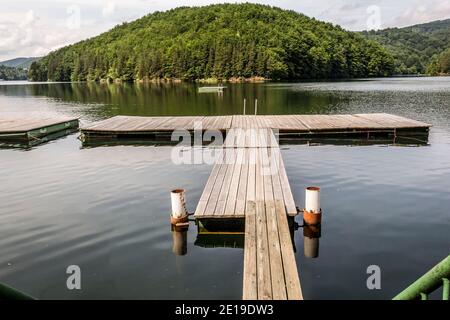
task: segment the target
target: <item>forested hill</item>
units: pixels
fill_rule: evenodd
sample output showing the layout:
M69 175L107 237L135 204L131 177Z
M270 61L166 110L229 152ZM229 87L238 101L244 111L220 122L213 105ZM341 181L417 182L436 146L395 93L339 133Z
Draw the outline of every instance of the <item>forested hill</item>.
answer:
M29 68L32 62L39 60L39 58L37 57L31 57L27 58L21 57L20 58L10 59L12 60L1 61L0 64L2 66L18 68L27 69Z
M27 78L27 73L28 73L26 69L11 67L0 65L0 80L26 80Z
M393 28L377 31L372 31L363 33L368 39L377 41L386 47L386 49L395 57L395 73L400 74L434 73L427 69L433 61L435 61L437 56L450 47L450 19L446 20L438 21L402 28Z
M120 25L101 35L58 50L31 65L29 76L31 80L73 81L86 80L119 79L125 81L166 78L191 80L215 78L223 79L260 77L271 79L349 78L354 77L385 76L393 72L393 58L379 44L367 40L359 34L346 31L339 27L312 19L295 12L257 4L222 4L202 7L186 7L150 14L138 20Z

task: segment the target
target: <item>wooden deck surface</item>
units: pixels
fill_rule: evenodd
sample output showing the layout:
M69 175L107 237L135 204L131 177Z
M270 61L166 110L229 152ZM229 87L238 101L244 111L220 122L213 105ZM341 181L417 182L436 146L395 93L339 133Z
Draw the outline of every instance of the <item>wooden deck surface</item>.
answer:
M296 215L297 211L281 156L279 146L273 133L272 129L244 129L238 128L229 130L222 149L218 149L217 161L207 182L194 215L196 219L206 219L245 218L244 262L243 283L243 299L250 300L299 300L303 298L293 248L287 217L291 215Z
M246 217L245 226L244 261L243 284L243 300L302 300L303 297L292 242L284 204L281 200L266 200L264 201L249 201L247 205L248 209L248 213Z
M69 124L74 121L79 121L75 118L49 118L45 117L39 118L15 117L0 117L0 133L23 133L44 128L51 126L62 124Z
M201 219L212 218L245 218L249 210L247 206L248 201L263 201L267 199L273 201L282 200L285 206L287 214L292 216L297 214L297 211L277 141L271 129L246 130L240 129L230 129L222 149L217 150L216 163L207 182L195 212L195 218Z
M269 128L287 131L305 132L324 131L333 131L362 130L425 129L430 127L431 125L418 121L398 116L382 113L375 114L335 115L258 115L211 116L207 117L199 116L175 117L152 117L118 116L101 121L81 128L82 133L144 133L164 131L172 131L177 129L190 130L194 130L194 126L200 127L204 130L220 130L222 131L233 128Z

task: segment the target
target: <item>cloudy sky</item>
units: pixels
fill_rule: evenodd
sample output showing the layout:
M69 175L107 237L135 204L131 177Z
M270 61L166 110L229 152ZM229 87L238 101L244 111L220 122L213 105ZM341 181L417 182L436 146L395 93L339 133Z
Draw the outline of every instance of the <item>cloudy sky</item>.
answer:
M159 11L181 6L205 5L214 3L233 2L251 2L268 4L297 11L318 19L338 24L349 30L359 30L406 26L441 19L450 18L450 0L429 0L425 1L413 0L281 0L242 1L182 0L58 0L1 0L0 23L0 61L21 56L42 56L55 49L68 44L97 35L124 21L131 21L153 11Z

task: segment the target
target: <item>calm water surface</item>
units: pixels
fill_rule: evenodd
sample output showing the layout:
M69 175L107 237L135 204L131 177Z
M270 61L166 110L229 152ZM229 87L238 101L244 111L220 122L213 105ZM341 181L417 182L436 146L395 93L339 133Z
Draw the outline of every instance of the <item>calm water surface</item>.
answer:
M322 114L387 112L433 123L428 147L370 146L283 146L283 157L297 204L301 207L304 202L304 187L311 185L321 185L324 215L319 259L308 259L303 256L303 238L301 229L295 232L296 255L305 299L388 299L450 253L450 78L397 78L342 82L228 85L223 94L198 94L196 85L184 84L174 85L33 84L13 82L0 82L0 115L63 115L80 117L83 124L117 115L213 115L242 113L242 99L247 98L249 113L253 112L253 99L258 97L260 114ZM205 248L194 245L198 232L192 224L187 237L187 255L174 256L168 217L170 209L169 190L176 187L188 189L188 208L193 212L211 170L209 165L172 165L170 147L126 146L83 148L75 134L28 150L0 150L0 281L42 299L62 298L67 299L93 298L182 299L241 299L242 289L243 249ZM66 267L73 264L80 265L82 272L82 290L77 292L66 290ZM366 286L368 265L379 265L382 272L382 290L369 291Z

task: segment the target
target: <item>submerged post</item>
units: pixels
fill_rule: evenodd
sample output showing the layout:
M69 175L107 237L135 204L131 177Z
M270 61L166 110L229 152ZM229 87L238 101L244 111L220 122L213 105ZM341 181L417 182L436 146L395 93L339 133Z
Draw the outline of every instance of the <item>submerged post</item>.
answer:
M320 205L320 187L307 187L305 194L305 207L303 215L303 219L306 225L319 225L321 222L322 211Z
M257 115L258 101L258 99L255 99L255 115Z
M176 189L171 191L171 202L172 208L171 219L171 223L172 225L176 225L180 223L186 223L188 220L188 213L186 209L185 196L185 190L183 189Z

